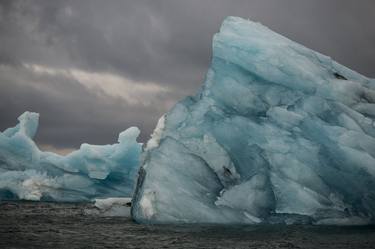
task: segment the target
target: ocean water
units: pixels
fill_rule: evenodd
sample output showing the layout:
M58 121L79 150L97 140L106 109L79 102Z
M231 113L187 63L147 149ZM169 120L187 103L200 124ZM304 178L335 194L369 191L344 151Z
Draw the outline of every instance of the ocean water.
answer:
M338 248L342 249L349 248L363 249L368 248L375 248L375 226L360 227L316 226L213 226L204 225L188 226L181 225L177 226L165 225L142 225L135 223L130 218L118 217L103 217L96 215L88 215L87 210L96 208L91 204L86 204L35 202L0 202L0 248L226 248Z

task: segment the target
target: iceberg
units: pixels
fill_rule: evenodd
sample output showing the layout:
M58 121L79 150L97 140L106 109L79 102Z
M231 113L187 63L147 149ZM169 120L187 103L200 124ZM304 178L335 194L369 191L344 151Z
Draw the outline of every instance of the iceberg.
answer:
M274 224L369 224L375 222L375 81L359 74L337 63L330 58L298 44L260 24L236 17L226 17L219 32L214 36L212 62L203 86L197 95L183 99L161 118L142 156L138 181L131 209L133 218L139 223L190 223L255 224L261 223Z
M133 192L139 166L139 158L143 145L136 140L140 132L138 128L132 127L120 133L117 144L109 145L96 145L82 144L80 149L64 156L49 152L40 151L32 139L38 130L39 113L26 112L18 118L19 122L15 127L7 129L0 134L0 200L9 199L60 201L72 202L81 201L90 201L94 198L121 197L130 197Z

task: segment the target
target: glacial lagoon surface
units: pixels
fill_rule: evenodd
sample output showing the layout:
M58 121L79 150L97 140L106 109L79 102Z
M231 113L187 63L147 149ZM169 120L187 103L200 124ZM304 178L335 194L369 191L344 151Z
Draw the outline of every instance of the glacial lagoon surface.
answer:
M105 217L94 214L89 214L88 210L97 210L93 204L85 203L64 203L21 201L2 201L0 205L0 248L223 248L227 249L232 248L336 248L344 249L349 248L375 248L375 226L323 226L301 225L228 225L224 226L202 225L150 225L138 224L126 217Z

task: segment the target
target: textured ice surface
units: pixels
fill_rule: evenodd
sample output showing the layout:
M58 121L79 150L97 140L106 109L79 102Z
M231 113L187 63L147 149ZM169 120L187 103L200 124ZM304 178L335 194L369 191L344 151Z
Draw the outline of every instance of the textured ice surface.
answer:
M144 155L136 192L133 198L132 214L137 221L155 223L181 222L194 223L304 223L327 224L361 224L374 223L375 204L375 82L337 63L330 58L299 45L259 24L229 16L223 23L219 33L213 37L213 59L203 87L196 96L187 98L177 104L160 121Z
M19 117L19 124L0 133L0 199L52 200L57 201L86 201L98 197L127 197L131 196L139 164L139 156L141 152L141 144L135 141L139 134L138 128L132 127L119 134L118 143L111 145L96 145L82 144L80 149L64 156L49 152L41 152L32 139L37 131L39 114L26 112Z
M130 217L131 203L131 198L107 198L105 199L95 199L95 203L94 204L96 208L96 210L90 209L88 209L84 212L87 214L91 214L109 217L117 216L126 217Z

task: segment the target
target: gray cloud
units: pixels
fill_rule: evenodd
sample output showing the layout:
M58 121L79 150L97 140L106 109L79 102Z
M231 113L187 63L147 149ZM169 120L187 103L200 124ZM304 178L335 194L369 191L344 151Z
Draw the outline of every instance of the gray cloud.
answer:
M130 126L137 126L141 129L151 131L154 126L153 122L146 122L142 120L157 120L171 103L160 108L165 102L165 95L157 96L150 105L137 104L133 106L120 98L112 97L96 91L91 91L71 77L62 75L36 74L24 67L14 68L0 66L0 73L3 79L1 95L0 115L0 121L6 128L14 125L17 117L26 110L30 110L41 113L40 131L37 136L37 141L43 144L56 144L61 147L76 147L84 141L96 144L109 143L116 141L119 132ZM143 132L141 140L147 140L148 134Z
M0 130L13 125L17 116L26 110L41 112L41 126L36 140L41 144L49 144L59 147L77 147L81 142L100 143L111 143L116 139L118 132L132 125L140 126L142 130L142 141L146 140L160 115L176 101L186 95L193 94L201 84L210 61L212 35L217 32L224 17L234 15L259 21L285 36L330 56L342 63L368 76L375 77L375 32L373 28L375 8L375 2L371 0L352 1L348 0L314 1L288 0L237 0L233 1L215 0L152 0L124 1L120 0L102 1L96 0L68 1L8 1L2 0L0 6ZM131 82L135 87L157 85L166 90L151 96L139 91L139 96L147 96L148 101L133 102L104 90L113 86L103 78L103 88L87 87L79 79L60 73L38 73L23 65L38 65L55 71L68 70L78 70L87 74L109 74L123 78L123 82ZM136 95L138 90L128 89L131 94Z

